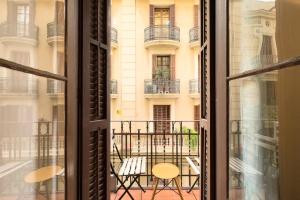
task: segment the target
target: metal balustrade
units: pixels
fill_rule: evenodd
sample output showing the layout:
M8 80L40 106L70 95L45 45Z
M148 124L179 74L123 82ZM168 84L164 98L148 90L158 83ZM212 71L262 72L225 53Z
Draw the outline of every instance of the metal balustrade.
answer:
M192 94L196 94L200 93L200 80L196 79L192 79L194 80L190 80L189 83L189 93Z
M37 26L29 24L18 24L14 23L10 24L10 23L5 22L1 24L0 25L0 37L15 37L26 38L36 40L38 40L38 36L39 30Z
M65 29L64 24L60 24L56 22L52 22L47 24L47 36L48 38L52 37L56 37L61 36L59 37L64 37L65 31Z
M169 40L180 41L180 28L173 26L151 26L144 29L144 41L147 42L153 40Z
M111 41L115 43L118 43L118 32L116 28L111 28Z
M114 141L118 148L121 157L145 156L147 161L146 174L141 175L141 184L147 187L151 187L153 175L152 172L152 167L156 164L165 162L172 163L179 167L180 173L181 183L183 187L187 188L191 186L197 177L193 172L185 158L187 156L192 158L196 157L200 158L200 121L174 121L163 120L159 121L111 121L112 133L114 136ZM114 167L118 167L120 163L117 153L115 149L111 149L111 161ZM161 129L162 125L165 129Z
M200 39L200 30L198 26L196 27L194 27L190 29L189 34L190 42L192 42L199 41Z
M144 93L147 94L179 94L180 92L180 80L154 80L149 79L144 81Z
M29 78L28 76L24 76L26 77L17 80L11 77L0 78L0 94L18 94L37 95L38 93L38 80L33 78Z

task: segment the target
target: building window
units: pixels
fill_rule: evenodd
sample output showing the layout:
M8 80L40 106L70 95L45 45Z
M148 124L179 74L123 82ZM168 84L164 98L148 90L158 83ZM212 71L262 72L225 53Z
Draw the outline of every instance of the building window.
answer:
M29 5L17 5L16 10L17 8L17 32L18 36L28 36L29 34L29 18L30 20L29 11L30 13Z
M171 106L169 105L154 105L153 110L153 118L155 122L155 131L158 133L164 133L162 132L169 133L170 131L170 124L171 112L170 114Z
M170 80L171 76L170 77L171 71L170 73L171 68L170 64L170 56L156 56L156 65L154 67L153 73L152 75L153 79L158 80Z
M157 26L169 26L170 24L170 8L155 8L154 11L154 25Z
M273 57L272 44L272 37L270 36L263 35L262 46L261 45L260 56L260 61L262 66L274 63Z

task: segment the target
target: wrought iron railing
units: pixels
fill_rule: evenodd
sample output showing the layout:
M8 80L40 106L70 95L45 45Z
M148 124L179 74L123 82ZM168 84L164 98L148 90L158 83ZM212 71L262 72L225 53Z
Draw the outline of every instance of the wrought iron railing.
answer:
M65 28L64 24L60 24L56 22L52 22L47 24L47 36L48 38L55 37L59 36L64 37L65 32Z
M117 43L118 43L118 32L116 28L111 28L111 41Z
M10 77L0 78L0 94L18 94L37 95L38 93L38 80L35 78L31 78L27 76L24 76L24 77L17 80L13 78Z
M180 92L180 80L154 80L149 79L144 81L144 93L147 94L179 94Z
M199 41L200 39L200 30L198 26L196 27L191 28L189 32L190 42L192 42Z
M111 94L117 94L118 92L118 85L117 80L111 80Z
M180 28L173 26L151 26L144 29L144 40L145 42L153 40L169 40L180 41Z
M50 94L63 94L65 91L65 86L64 82L56 80L51 79L47 79L47 93Z
M277 55L259 55L251 59L251 63L252 65L261 67L273 64L277 62L278 62L278 58Z
M152 185L152 180L153 176L152 171L152 167L156 164L164 162L172 163L179 167L180 173L181 183L183 187L190 187L197 177L187 162L185 157L189 157L192 159L196 157L200 157L201 150L200 147L200 121L163 121L111 121L112 133L114 137L113 143L114 141L117 146L121 157L145 156L147 161L146 169L146 173L141 176L141 184L148 187ZM117 154L116 149L112 148L111 151L111 161L114 167L118 168L120 164L120 161Z
M200 93L200 80L196 79L192 79L194 80L190 80L189 83L189 93L191 94L195 94Z
M20 37L27 38L31 39L38 40L38 35L39 31L38 27L32 24L10 24L6 22L1 24L0 25L0 37Z

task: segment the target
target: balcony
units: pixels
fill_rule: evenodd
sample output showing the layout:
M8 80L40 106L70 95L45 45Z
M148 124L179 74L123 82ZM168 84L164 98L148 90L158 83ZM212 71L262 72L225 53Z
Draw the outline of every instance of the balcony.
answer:
M110 90L111 98L115 99L116 97L117 99L118 93L118 84L117 80L111 80L111 83L110 88L111 86Z
M189 43L190 41L190 46L191 48L200 47L200 31L199 27L195 27L191 29L190 28L189 35L190 40Z
M200 98L200 81L197 79L192 79L194 80L190 80L189 83L189 96L192 98L196 99Z
M117 48L118 46L118 33L117 29L113 28L111 30L111 44L112 48Z
M30 79L29 77L25 77L17 80L13 78L8 77L6 78L0 78L0 95L3 96L8 96L23 95L34 96L38 95L38 80L36 79Z
M52 22L47 24L47 41L50 46L54 46L54 44L59 44L63 45L64 43L64 39L65 29L64 24L59 24L56 22Z
M180 30L178 27L172 26L149 26L151 27L147 27L144 31L144 37L145 47L148 48L160 46L170 47L175 49L179 47L180 45Z
M144 93L146 98L178 98L180 94L180 80L153 80L149 79L151 80L145 80L144 83Z
M111 121L112 133L114 136L114 140L113 140L117 147L111 149L111 162L116 171L120 165L120 160L117 151L118 150L121 157L122 158L137 156L142 156L146 157L146 173L142 174L140 178L140 184L146 189L152 188L153 180L152 167L157 164L165 162L174 164L179 168L180 174L180 183L183 190L189 190L198 176L194 174L193 170L187 162L186 157L194 158L196 157L200 157L201 152L200 143L201 145L200 130L200 121L178 121L159 120L155 121ZM199 196L199 184L198 181L192 193L182 192L185 199L195 199L194 195ZM157 199L165 199L167 194L169 198L174 196L174 199L180 199L173 191L165 190L162 193L157 195ZM151 189L141 194L141 191L137 190L132 192L133 195L143 195L137 199L150 199L153 192ZM112 196L119 196L124 191L118 191L118 194L112 193ZM164 183L160 181L159 188L163 187ZM171 187L175 187L175 185L170 185Z
M47 79L47 94L53 97L57 97L59 96L63 98L65 90L65 86L64 82L51 79Z
M36 46L38 42L38 36L39 30L37 26L33 25L12 24L5 22L1 24L0 25L0 41L3 42L15 42L20 43L20 42L34 46Z

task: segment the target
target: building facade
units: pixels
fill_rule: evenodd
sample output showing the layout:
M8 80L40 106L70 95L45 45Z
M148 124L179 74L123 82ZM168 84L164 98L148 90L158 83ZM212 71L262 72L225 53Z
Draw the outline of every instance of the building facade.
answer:
M159 1L149 0L134 1L112 0L112 26L117 33L117 41L112 43L112 70L111 77L117 85L116 94L112 95L111 108L112 120L193 120L197 119L197 106L199 109L199 86L198 82L199 64L198 60L199 44L200 37L199 32L195 27L199 27L198 1L190 0L186 1L174 0Z

